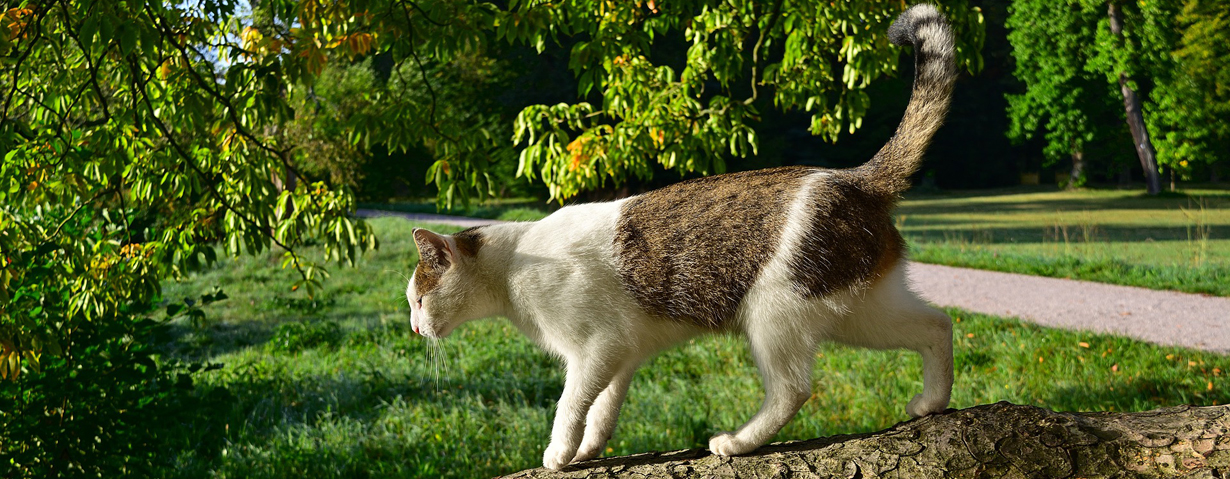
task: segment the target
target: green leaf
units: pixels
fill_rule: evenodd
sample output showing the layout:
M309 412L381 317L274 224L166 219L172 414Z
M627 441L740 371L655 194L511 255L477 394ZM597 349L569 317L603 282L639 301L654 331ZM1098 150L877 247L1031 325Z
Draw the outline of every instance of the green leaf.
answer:
M119 36L120 44L120 51L122 55L127 56L130 54L137 43L138 35L137 26L126 24L120 26Z
M91 49L95 36L98 32L99 27L99 23L104 15L93 15L86 18L78 32L79 38L86 53L88 55Z

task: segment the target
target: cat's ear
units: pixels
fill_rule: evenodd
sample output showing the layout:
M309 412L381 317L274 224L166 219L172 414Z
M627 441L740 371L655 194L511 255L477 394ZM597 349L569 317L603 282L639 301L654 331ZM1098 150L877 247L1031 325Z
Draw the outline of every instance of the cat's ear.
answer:
M413 231L413 237L419 252L420 260L435 268L446 269L454 262L454 250L447 237L443 236L422 228L415 228Z

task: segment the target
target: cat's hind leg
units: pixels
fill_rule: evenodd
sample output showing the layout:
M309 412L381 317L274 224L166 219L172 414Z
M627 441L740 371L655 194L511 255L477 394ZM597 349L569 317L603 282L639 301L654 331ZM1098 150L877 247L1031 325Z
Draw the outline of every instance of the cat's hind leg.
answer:
M615 375L611 382L601 393L590 408L587 416L584 437L573 462L583 461L595 458L601 455L616 426L619 413L626 396L629 385L639 362L624 365Z
M948 315L926 303L907 287L903 261L881 279L851 308L851 312L831 333L831 340L847 344L878 349L909 349L920 353L923 363L923 392L915 396L905 408L910 416L919 417L943 411L949 404L953 382L952 320Z
M712 437L709 443L710 452L720 455L737 455L749 452L764 444L792 419L811 394L811 374L816 344L816 338L810 332L797 330L785 322L757 321L748 325L746 331L752 354L761 375L766 396L757 414L736 431L721 433Z

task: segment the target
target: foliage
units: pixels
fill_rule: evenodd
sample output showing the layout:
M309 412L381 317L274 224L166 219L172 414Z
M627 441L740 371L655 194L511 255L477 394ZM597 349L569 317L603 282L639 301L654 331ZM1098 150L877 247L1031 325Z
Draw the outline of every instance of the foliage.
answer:
M193 387L189 373L201 370L200 364L176 375L174 366L156 365L149 339L160 327L153 320L124 315L80 323L65 354L43 356L38 368L30 368L15 381L0 381L0 395L7 404L0 413L0 426L7 440L0 442L0 474L4 477L74 477L157 476L175 462L177 449L191 447L217 451L219 440L190 432L187 428L209 414L208 402L220 400L226 391L218 389L207 395L192 396L186 393Z
M9 463L17 475L128 470L126 453L140 458L162 430L132 419L172 390L161 385L178 366L152 363L141 318L153 316L163 279L181 276L216 259L215 242L227 255L252 254L278 247L283 265L299 273L292 288L316 291L327 270L297 253L296 247L307 240L324 245L323 257L345 263L376 244L366 224L348 218L354 199L344 190L332 189L322 182L287 182L297 174L290 160L291 148L268 135L269 128L291 114L284 94L300 79L317 74L312 56L256 57L233 43L241 34L233 1L172 4L137 2L22 2L0 13L0 154L0 327L4 358L5 399L29 405L5 419L26 423L5 433L5 448L29 455L72 458L78 469L47 470L40 462ZM166 303L165 317L203 314L191 304ZM316 45L318 31L303 30L302 43ZM47 440L58 431L83 431L58 442ZM361 44L330 46L331 51L359 51ZM85 433L114 426L114 436Z
M1205 0L1187 0L1176 20L1181 36L1171 45L1176 66L1165 84L1153 90L1158 105L1150 118L1155 121L1149 127L1158 132L1159 162L1176 169L1189 179L1192 172L1200 165L1230 162L1230 155L1224 146L1230 142L1230 124L1224 120L1230 117L1230 14L1222 3Z
M1027 139L1042 130L1048 143L1044 150L1051 162L1069 153L1080 152L1097 137L1132 143L1123 133L1123 105L1118 83L1121 75L1131 80L1127 86L1143 95L1144 118L1161 164L1190 174L1196 163L1207 164L1225 160L1224 149L1215 147L1229 137L1221 119L1230 111L1230 99L1218 92L1226 91L1230 80L1223 70L1227 53L1225 9L1215 2L1192 0L1182 5L1176 2L1115 2L1123 13L1123 36L1113 34L1109 25L1107 0L1069 0L1061 2L1034 0L1014 0L1013 15L1008 21L1018 77L1027 85L1025 93L1010 96L1009 114L1014 121L1009 136ZM1114 165L1114 158L1094 157L1093 161Z
M800 108L812 113L811 132L835 140L841 131L858 129L871 101L864 90L874 78L896 72L899 49L889 46L885 32L903 4L888 1L827 3L698 1L670 2L611 2L603 0L573 0L554 8L540 8L539 2L513 2L511 21L497 24L497 37L542 45L560 35L578 38L571 48L570 66L578 75L580 94L600 93L601 103L586 101L526 107L517 118L514 141L527 143L520 156L519 173L547 182L552 199L565 199L585 190L629 177L648 178L655 163L679 172L719 173L725 169L725 158L754 154L759 146L753 123L763 108ZM983 32L980 12L958 1L942 2L958 36L957 61L974 71L979 67ZM654 48L681 34L689 44L685 57L658 61ZM760 91L769 92L760 103Z
M1018 142L1032 138L1041 131L1047 143L1043 150L1048 165L1086 151L1090 143L1098 139L1123 137L1122 104L1115 101L1118 94L1101 76L1086 69L1090 45L1095 43L1096 25L1102 15L1066 2L1015 0L1010 8L1010 15L1006 22L1015 60L1015 76L1026 85L1024 93L1008 95L1010 121L1009 137Z

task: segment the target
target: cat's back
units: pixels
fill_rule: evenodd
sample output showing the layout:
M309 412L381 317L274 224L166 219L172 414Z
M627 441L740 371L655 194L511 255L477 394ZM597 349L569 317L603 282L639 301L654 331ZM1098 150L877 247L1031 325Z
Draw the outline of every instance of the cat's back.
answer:
M780 253L792 289L801 298L824 296L841 288L871 281L884 264L900 255L900 239L889 218L893 201L867 192L859 176L846 169L837 171L808 167L785 167L712 176L683 182L622 201L614 226L613 249L616 269L625 290L651 315L713 327L721 327L734 316L744 298L773 258Z
M787 222L790 205L801 191L806 179L819 170L802 167L788 167L735 173L694 179L630 198L622 205L614 238L619 273L626 288L645 309L656 315L703 324L717 324L734 314L740 300L755 280L760 270L777 249L781 233Z

